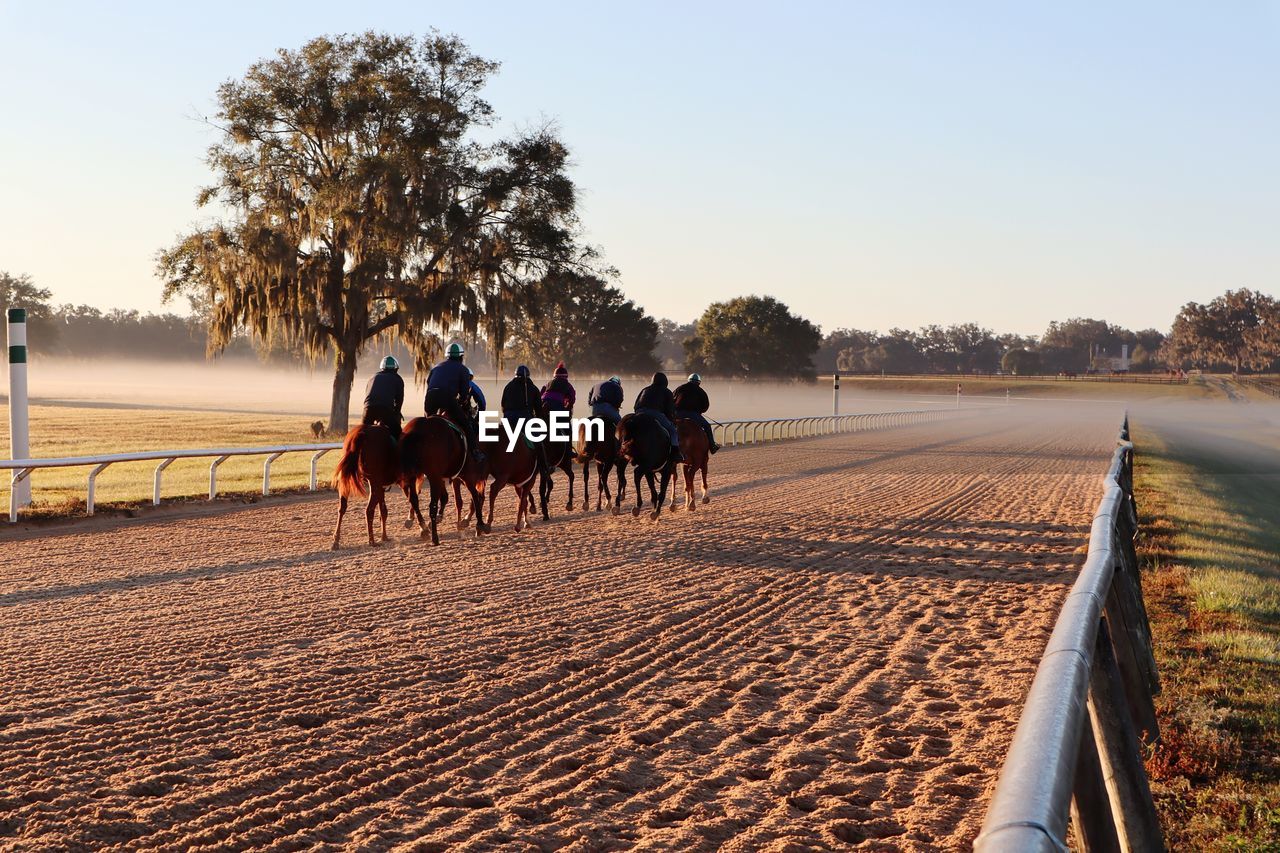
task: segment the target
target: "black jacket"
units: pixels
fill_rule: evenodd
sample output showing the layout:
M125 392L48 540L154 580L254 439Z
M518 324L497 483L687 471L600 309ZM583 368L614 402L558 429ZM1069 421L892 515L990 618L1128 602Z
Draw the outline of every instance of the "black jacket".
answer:
M674 390L673 394L676 411L691 411L705 414L709 409L710 405L708 395L698 382L686 382Z
M371 377L366 385L365 406L384 406L393 408L397 412L401 411L404 398L404 380L396 371L382 370Z
M503 391L500 404L502 412L527 412L531 414L536 413L541 407L540 397L541 393L535 383L529 377L516 377L507 383Z
M662 373L656 373L651 384L642 389L635 402L635 410L646 409L653 409L664 413L669 419L674 420L675 416L674 397L668 386L668 381L666 375Z
M624 396L621 384L606 380L593 386L590 390L587 402L592 405L599 403L606 403L612 405L620 410L624 403Z

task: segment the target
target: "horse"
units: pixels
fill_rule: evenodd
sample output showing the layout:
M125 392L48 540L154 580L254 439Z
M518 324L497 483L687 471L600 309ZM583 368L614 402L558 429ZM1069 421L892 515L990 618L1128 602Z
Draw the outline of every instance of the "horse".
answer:
M619 443L616 424L606 428L602 440L587 440L585 436L581 437L579 443L578 457L583 467L583 488L584 500L582 509L585 513L589 508L589 475L590 465L594 462L597 468L598 480L596 512L601 511L602 497L606 506L614 506L620 504L625 492L625 472L626 460L619 454ZM616 502L608 487L609 472L616 468L617 484L617 495Z
M695 474L701 471L702 487L702 504L709 503L708 473L709 451L709 443L705 432L699 424L690 419L677 419L675 423L682 453L684 457L683 468L686 502L686 510L695 511ZM672 494L672 508L677 509L678 495Z
M637 504L633 511L633 516L639 517L643 503L640 482L642 475L648 483L653 508L649 518L655 522L660 516L674 467L670 460L671 446L667 433L659 422L650 415L634 413L625 416L617 428L621 454L633 467ZM655 476L661 472L661 491L655 490ZM619 510L615 503L614 514L618 514Z
M409 516L405 522L406 529L411 527L416 517L423 539L428 535L428 529L420 510L419 484L424 478L429 485L431 522L429 532L433 545L439 545L438 523L448 502L448 483L453 482L460 513L461 509L460 485L465 483L472 498L472 512L478 517L483 504L483 487L487 474L475 461L460 430L447 419L439 416L413 418L404 428L401 450L401 481L410 502ZM489 532L484 522L477 522L477 535Z
M542 443L546 461L546 468L540 472L539 486L540 508L544 520L549 520L548 506L550 496L554 486L552 475L556 469L565 472L569 480L569 493L565 508L567 512L573 510L575 477L573 466L576 458L573 441L555 442L547 440Z
M333 535L332 550L339 549L341 525L350 499L353 495L370 495L365 512L370 547L388 541L386 522L388 512L385 494L387 488L401 480L400 459L396 442L388 429L380 425L361 425L350 430L345 437L341 457L333 472L332 481L340 496L339 512ZM375 508L381 510L382 540L375 540L373 525Z
M518 501L515 531L519 532L528 526L528 513L533 504L533 489L539 466L537 450L520 435L511 449L507 450L507 440L500 437L496 442L482 442L490 461L490 468L493 478L488 499L488 514L486 527L491 528L497 494L507 485L511 485L516 493Z

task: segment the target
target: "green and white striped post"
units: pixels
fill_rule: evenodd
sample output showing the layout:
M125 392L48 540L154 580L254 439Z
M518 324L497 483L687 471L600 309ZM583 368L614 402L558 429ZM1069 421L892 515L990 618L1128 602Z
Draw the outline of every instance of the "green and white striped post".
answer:
M8 308L7 315L9 382L9 419L11 442L11 459L26 459L30 457L29 434L26 318L26 310L22 308ZM28 477L12 483L12 501L15 507L28 506L31 501L30 479ZM15 469L12 476L19 474Z

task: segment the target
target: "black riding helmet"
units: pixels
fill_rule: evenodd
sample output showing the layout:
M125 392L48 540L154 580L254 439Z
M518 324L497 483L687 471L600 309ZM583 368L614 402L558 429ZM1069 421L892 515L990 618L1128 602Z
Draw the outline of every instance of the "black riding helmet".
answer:
M652 384L658 387L664 388L668 387L668 378L664 372L657 372L653 375Z
M530 371L528 367L524 365L521 365L516 368L515 375L518 378L526 378L530 376Z

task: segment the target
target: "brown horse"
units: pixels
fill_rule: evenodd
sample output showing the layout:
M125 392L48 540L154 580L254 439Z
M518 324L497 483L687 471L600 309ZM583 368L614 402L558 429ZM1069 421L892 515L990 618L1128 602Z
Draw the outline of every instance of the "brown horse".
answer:
M369 545L376 546L388 540L386 522L388 512L385 495L386 489L400 480L400 460L396 444L389 430L379 425L361 425L350 430L345 438L341 457L333 473L332 481L340 496L340 505L331 548L336 551L339 547L341 526L349 500L354 495L370 495L366 508L366 515ZM380 541L375 539L373 525L375 507L381 511L382 536Z
M496 442L482 442L490 461L490 467L493 478L488 499L487 527L491 527L497 495L507 485L511 485L517 496L518 501L515 531L519 532L528 526L528 512L533 506L533 489L539 469L537 450L529 445L521 436L517 439L514 447L508 452L506 437L500 437Z
M448 501L448 484L453 482L460 512L461 508L460 486L465 483L472 498L472 512L478 516L483 505L483 486L487 473L474 460L459 429L442 416L413 418L405 427L401 444L402 465L401 469L402 485L409 498L410 510L404 526L411 527L416 517L424 539L429 533L420 509L419 484L424 478L429 485L431 522L429 531L433 544L439 545L438 525ZM477 535L488 532L487 525L481 522L477 524Z
M668 433L652 415L636 413L626 415L619 424L617 435L620 442L620 455L633 466L633 474L636 493L636 505L632 514L637 517L641 514L643 503L640 478L645 477L649 488L653 509L650 514L650 520L658 521L675 465L670 461L671 449ZM659 474L661 478L660 492L655 486L655 478ZM619 508L615 503L614 514L618 514Z
M578 456L583 466L583 487L584 501L582 509L585 513L589 508L589 471L593 461L596 466L598 477L597 500L595 509L598 513L602 508L602 500L605 506L615 506L615 498L610 492L608 480L611 470L616 470L617 486L616 502L620 504L624 496L626 483L625 472L626 460L619 454L619 443L616 426L605 421L606 426L602 440L586 440L585 435L580 438Z
M709 445L705 431L696 422L686 419L677 419L675 423L682 453L684 457L683 468L686 502L686 510L695 511L695 476L700 470L702 482L702 504L709 503L708 473ZM677 509L678 496L672 494L672 508Z

